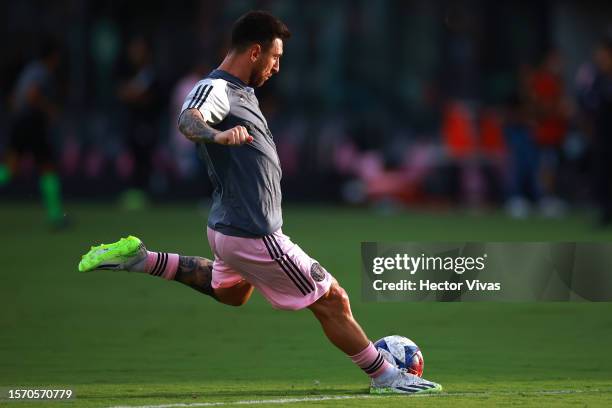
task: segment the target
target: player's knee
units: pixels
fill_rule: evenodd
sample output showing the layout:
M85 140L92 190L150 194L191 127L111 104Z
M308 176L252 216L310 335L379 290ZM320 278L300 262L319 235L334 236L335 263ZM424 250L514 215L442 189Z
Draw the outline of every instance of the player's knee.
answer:
M253 286L247 282L244 281L230 288L216 289L215 292L215 298L220 302L227 305L232 306L238 307L243 305L247 303L253 291Z
M350 303L348 295L346 291L337 283L332 287L332 295L336 304L338 305L338 309L344 314L350 314Z
M317 303L321 302L318 309L317 307L317 314L327 318L342 319L352 316L348 294L336 281L334 281L327 292Z
M235 294L231 296L226 296L221 298L217 298L219 301L227 305L237 307L241 306L245 304L246 304L250 297L251 292L244 294Z
M238 307L243 305L246 304L249 298L250 297L247 296L240 298L224 299L223 303L230 306Z

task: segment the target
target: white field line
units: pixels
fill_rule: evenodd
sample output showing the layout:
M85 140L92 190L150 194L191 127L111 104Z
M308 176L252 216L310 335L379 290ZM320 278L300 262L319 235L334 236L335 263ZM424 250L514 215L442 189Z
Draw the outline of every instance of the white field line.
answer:
M389 394L385 395L349 395L327 396L323 395L319 396L294 398L285 398L262 400L243 400L218 402L184 403L178 403L154 405L128 406L130 405L113 406L108 408L175 408L208 407L238 405L279 404L288 404L302 402L314 402L332 400L366 399L385 398L394 395L398 396L402 394ZM422 397L433 397L437 398L450 397L471 397L504 396L511 396L513 395L520 396L560 395L567 394L610 392L611 390L600 390L595 389L591 390L549 390L494 392L478 392L427 394L410 395L409 398Z
M311 402L331 400L363 399L366 398L377 398L377 396L365 395L342 395L338 396L320 396L296 398L286 398L263 400L247 400L220 402L185 403L164 404L160 405L127 406L115 406L109 408L161 408L190 407L208 407L232 405L246 405L269 404L285 404L301 402Z

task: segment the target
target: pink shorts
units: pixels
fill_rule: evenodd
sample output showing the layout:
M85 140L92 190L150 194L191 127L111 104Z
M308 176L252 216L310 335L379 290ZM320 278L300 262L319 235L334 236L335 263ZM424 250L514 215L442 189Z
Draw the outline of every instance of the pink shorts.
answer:
M328 291L333 278L317 261L311 258L297 245L279 230L262 238L247 238L224 235L208 227L207 232L209 243L214 255L212 282L212 288L227 288L246 280L262 293L265 298L277 309L296 310L307 307L316 301Z

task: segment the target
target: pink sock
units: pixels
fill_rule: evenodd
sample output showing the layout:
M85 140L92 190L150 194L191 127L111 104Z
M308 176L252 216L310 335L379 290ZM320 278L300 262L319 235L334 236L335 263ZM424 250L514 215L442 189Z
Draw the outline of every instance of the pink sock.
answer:
M173 280L178 268L179 258L178 254L159 252L151 252L149 250L145 263L144 272L156 276L160 276L167 280Z
M375 378L381 375L386 371L395 367L388 362L387 362L374 346L371 341L366 348L354 356L350 356L351 360L361 368L366 374L372 378Z

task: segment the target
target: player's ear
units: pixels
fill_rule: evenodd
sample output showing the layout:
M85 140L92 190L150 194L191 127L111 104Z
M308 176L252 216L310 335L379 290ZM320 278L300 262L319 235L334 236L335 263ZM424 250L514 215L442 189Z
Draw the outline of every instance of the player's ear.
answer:
M260 44L254 44L250 47L249 52L249 56L251 61L253 62L257 61L261 54L262 50L262 48Z

